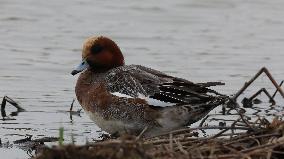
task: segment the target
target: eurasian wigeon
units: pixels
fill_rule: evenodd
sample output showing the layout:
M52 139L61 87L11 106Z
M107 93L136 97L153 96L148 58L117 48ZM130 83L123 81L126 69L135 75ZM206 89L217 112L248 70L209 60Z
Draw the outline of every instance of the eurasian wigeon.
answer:
M146 128L145 136L151 136L156 135L187 126L199 120L209 113L215 107L225 102L226 97L207 87L221 84L217 82L199 83L194 83L181 78L171 76L153 69L139 65L124 65L124 58L120 49L115 42L108 38L103 36L95 36L87 39L83 45L82 56L82 61L76 69L72 71L72 75L82 72L78 79L75 90L78 101L85 111L96 124L103 130L111 134L116 133L128 133L136 135Z

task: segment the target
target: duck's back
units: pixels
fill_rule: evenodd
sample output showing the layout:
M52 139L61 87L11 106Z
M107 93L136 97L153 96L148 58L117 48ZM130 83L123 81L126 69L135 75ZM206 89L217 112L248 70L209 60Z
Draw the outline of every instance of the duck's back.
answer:
M180 78L174 77L153 69L138 65L125 65L127 66L122 66L112 69L106 73L106 82L108 91L112 93L120 93L132 97L132 98L143 97L167 103L169 103L165 105L184 104L189 104L193 105L198 104L204 104L211 101L216 98L223 96L215 91L208 88L209 86L222 85L224 84L219 82L196 83ZM151 105L154 106L160 107L163 105Z

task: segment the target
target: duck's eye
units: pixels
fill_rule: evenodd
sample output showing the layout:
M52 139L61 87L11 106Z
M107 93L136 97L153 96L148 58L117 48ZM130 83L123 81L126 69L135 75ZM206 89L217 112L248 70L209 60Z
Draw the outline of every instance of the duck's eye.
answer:
M91 53L94 54L100 53L103 49L104 48L100 45L95 45L91 47Z

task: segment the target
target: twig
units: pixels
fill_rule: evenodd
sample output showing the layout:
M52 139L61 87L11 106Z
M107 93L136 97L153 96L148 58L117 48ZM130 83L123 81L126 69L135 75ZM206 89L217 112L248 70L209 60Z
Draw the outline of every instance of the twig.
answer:
M243 137L239 139L237 137L237 140L235 140L225 144L225 145L229 145L237 142L245 141L250 139L252 138L248 138L254 134L249 134L251 135L245 135L248 137L243 136ZM264 138L276 136L281 136L281 134L279 133L273 133L271 134L265 134L254 136L254 138Z
M27 137L26 138L17 140L12 143L16 144L24 143L30 141L31 141L31 139L33 135L27 135Z
M275 87L276 87L277 91L279 91L279 92L284 99L284 93L280 86L279 86L270 73L267 68L264 67L260 69L258 73L254 76L253 76L251 80L245 83L243 87L234 95L232 99L235 101L236 101L240 94L242 94L256 79L263 73L265 73Z
M75 100L76 99L73 99L71 104L70 107L70 112L74 111L73 110L73 107Z
M70 121L72 124L73 121L73 117L72 116L73 112L72 114L73 110L73 106L75 101L75 99L73 99L71 105L70 104L69 115Z
M284 155L284 152L272 150L272 153L275 153Z
M3 118L7 116L6 113L5 109L6 105L7 102L14 106L15 107L16 107L18 112L21 112L26 110L22 108L19 104L9 97L8 96L4 96L1 104L1 114Z
M187 151L183 149L182 144L181 146L180 142L178 142L175 138L174 141L176 144L178 148L183 154L188 155L188 152Z
M208 115L200 122L199 127L202 127L204 123L206 120L207 118L208 120L209 115Z
M238 113L241 119L246 125L247 126L251 129L251 130L256 131L248 122L248 121L244 119L244 117L243 113L242 113L236 109L235 109Z
M263 92L264 92L269 99L269 102L271 102L273 106L274 105L275 105L276 102L275 101L273 98L265 88L262 88L249 98L249 101L251 101L257 96Z
M181 129L173 131L159 135L158 136L170 135L168 134L172 133L174 135L180 133L188 131L199 130L214 129L228 129L243 130L250 130L250 128L246 127L240 127L224 126L209 126L205 127L199 127L191 128Z
M278 89L276 89L272 96L273 100L276 95L278 91ZM280 88L283 84L284 82L284 81L283 79L279 85Z
M150 144L156 145L163 144L167 144L169 143L169 139L167 138L163 139L157 138L159 139L154 139L154 141L151 137L151 139L147 139L145 142L145 143ZM182 140L183 142L186 141L192 141L197 139L195 138L188 138L194 136L194 134L192 134L192 135L185 138L182 137L180 138L177 137L176 139Z
M169 135L170 145L170 149L172 153L173 151L173 134L171 132Z
M213 139L218 137L230 129L225 129L221 131L213 136L208 138L208 140ZM231 124L231 127L235 127L235 125L239 120L239 119L235 121Z
M241 152L245 153L250 152L252 152L259 149L262 150L263 148L272 147L276 147L280 145L283 145L284 144L283 140L282 142L274 143L265 144L263 145L257 146L250 148L240 151Z
M146 126L136 138L136 140L139 140L142 136L148 129L148 126Z
M75 115L80 116L80 114L82 110L83 109L78 109L77 111L73 111L73 107L74 105L75 99L73 99L71 105L70 103L70 107L69 111L63 111L65 112L69 112L69 117L72 124L73 120L73 117L71 116Z
M238 154L238 155L243 157L241 158L251 158L249 156L243 153L242 153L235 149L231 147L224 145L223 146L223 147L233 152Z

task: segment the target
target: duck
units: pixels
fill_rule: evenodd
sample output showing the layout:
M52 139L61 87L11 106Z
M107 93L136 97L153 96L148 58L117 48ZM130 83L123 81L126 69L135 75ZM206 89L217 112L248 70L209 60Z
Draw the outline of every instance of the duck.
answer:
M225 103L227 97L210 88L211 86L224 85L222 82L215 82L195 83L182 78L172 76L154 69L140 65L133 64L129 65L125 65L124 57L120 48L114 41L107 37L103 36L91 36L84 42L82 50L82 59L78 66L70 73L74 76L80 72L75 88L75 93L78 101L88 116L104 131L110 134L125 134L138 135L143 131L143 136L153 136L169 132L178 129L186 127L198 121L207 115L214 108Z

